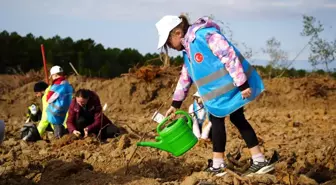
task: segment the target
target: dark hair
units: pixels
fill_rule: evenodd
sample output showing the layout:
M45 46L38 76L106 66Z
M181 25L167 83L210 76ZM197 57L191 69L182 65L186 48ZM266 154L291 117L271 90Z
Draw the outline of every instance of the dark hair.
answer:
M47 83L43 81L40 81L34 84L34 92L39 92L44 91L48 88L48 84Z
M55 73L60 76L65 76L65 73L63 72L58 72L60 73Z
M75 97L81 97L85 99L88 99L90 96L90 90L86 89L80 89L76 92Z
M183 15L181 15L178 17L182 19L182 22L171 31L172 33L176 31L177 29L181 29L182 30L184 35L186 34L190 26L187 16L182 14Z

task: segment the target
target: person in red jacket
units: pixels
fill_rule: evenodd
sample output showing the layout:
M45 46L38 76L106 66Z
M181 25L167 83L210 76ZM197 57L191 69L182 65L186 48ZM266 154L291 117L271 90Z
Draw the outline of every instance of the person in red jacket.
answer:
M120 130L103 114L102 109L101 103L98 95L94 92L90 90L84 89L80 89L76 92L75 96L70 105L67 121L67 126L69 133L72 133L77 136L82 136L86 137L92 133L98 135L101 129L100 138L104 140L104 139L116 137L120 134Z

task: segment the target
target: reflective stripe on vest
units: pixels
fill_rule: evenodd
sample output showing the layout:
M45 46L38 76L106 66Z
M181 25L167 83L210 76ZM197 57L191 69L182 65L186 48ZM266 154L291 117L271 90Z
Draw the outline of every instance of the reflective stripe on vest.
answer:
M53 84L50 88L50 90L56 93L58 93L59 96L53 101L47 104L47 118L48 122L54 125L59 125L63 124L66 118L69 107L71 103L73 90L72 86L65 80L60 84Z
M57 113L51 110L50 109L49 107L48 110L52 115L61 117L65 117L66 113ZM51 103L52 104L48 104L55 108L55 105Z
M228 74L228 71L224 68L221 69L211 74L196 81L195 80L195 84L199 87L200 87L212 81L224 76ZM229 84L224 86L210 92L204 95L202 95L202 99L205 101L208 101L220 95L224 94L229 91L230 91L235 88L234 84L232 83ZM247 80L251 75L254 69L254 67L250 65L245 73ZM241 62L245 60L245 58L241 55L238 56L238 57Z
M221 69L209 75L197 80L195 83L199 86L202 86L214 80L224 76L228 74L228 72L225 68L221 68ZM241 55L238 56L240 62L244 61L246 59Z
M230 74L226 70L225 66L219 57L215 55L209 46L207 39L210 33L211 34L217 33L225 37L216 27L206 27L198 30L195 34L196 35L195 39L187 43L189 46L189 54L185 51L183 51L183 55L184 63L188 71L188 74L192 80L201 96L204 103L205 109L208 113L216 117L222 118L230 114L254 100L265 90L264 85L261 78L256 70L251 65L248 61L241 56L240 52L231 42L227 41L228 46L233 47L229 50L233 49L235 53L234 62L240 63L247 78L247 82L251 90L251 95L247 98L242 97L239 88ZM203 57L198 58L199 54Z
M68 108L58 106L54 103L49 103L49 105L47 109L48 109L48 112L55 116L61 117L65 117L68 110ZM68 93L62 98L69 96L73 95L71 94L73 93ZM59 112L64 112L62 113Z
M62 107L58 106L53 103L49 103L50 106L54 109L56 109L56 111L66 111L69 109ZM68 94L66 96L70 95L72 94Z

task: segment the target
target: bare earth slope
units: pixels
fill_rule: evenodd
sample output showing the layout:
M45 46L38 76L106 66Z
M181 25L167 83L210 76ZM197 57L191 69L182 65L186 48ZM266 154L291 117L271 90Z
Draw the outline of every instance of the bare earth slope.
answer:
M168 71L157 76L151 81L147 82L130 75L108 80L83 78L72 76L68 79L75 89L88 88L97 92L100 96L102 104L107 103L108 107L106 114L119 126L123 128L124 133L120 138L109 139L107 143L101 144L94 138L89 138L78 140L68 135L57 141L40 141L36 143L27 143L20 141L20 129L23 124L27 105L34 101L39 102L32 92L33 81L20 86L21 77L0 76L0 84L12 84L12 86L2 85L0 100L0 118L7 122L6 138L0 149L0 184L63 184L191 184L200 184L206 181L210 184L247 184L249 181L243 181L231 175L220 178L210 177L201 171L205 168L207 159L211 157L211 143L200 143L182 157L176 158L165 152L150 148L139 147L129 166L128 174L124 175L127 160L135 149L136 143L141 135L146 132L145 140L153 140L156 133L154 131L156 124L149 119L161 103L166 105L159 112L164 113L170 105L171 101L170 96L174 89L178 73ZM245 107L246 116L256 131L266 155L270 157L275 149L280 153L280 161L276 166L276 171L271 174L250 178L250 184L315 184L319 183L336 184L336 151L334 151L336 140L336 80L323 77L309 77L297 79L280 78L264 81L267 89L259 99ZM241 150L242 155L241 162L248 158L248 151L236 128L226 118L227 136L228 134L227 152L234 153ZM196 90L193 86L182 108L186 110L192 101L190 96Z

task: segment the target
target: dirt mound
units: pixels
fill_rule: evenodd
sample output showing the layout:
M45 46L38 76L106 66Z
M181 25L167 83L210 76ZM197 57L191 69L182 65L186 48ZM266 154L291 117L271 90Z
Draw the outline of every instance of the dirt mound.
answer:
M43 172L41 176L40 184L66 184L72 176L76 176L76 174L90 173L93 169L91 165L80 160L74 160L70 162L66 163L61 160L53 160L48 163L45 167Z
M0 94L1 94L5 93L31 82L36 81L43 79L43 75L42 71L34 72L36 71L31 71L25 74L11 75L0 75Z
M26 107L32 102L41 102L33 96L33 82L22 85L15 85L3 91L0 97L0 118L7 122L6 138L0 149L0 184L167 184L248 184L249 180L251 184L332 184L335 180L336 151L334 149L336 142L336 90L336 80L324 77L315 78L311 77L295 79L279 78L265 81L266 91L257 100L245 106L245 115L257 132L262 147L267 157L271 156L274 150L279 152L280 160L274 173L243 180L233 175L228 175L218 179L200 171L206 167L206 160L211 157L211 143L199 143L191 150L183 156L176 158L166 152L140 146L130 162L127 175L125 175L126 163L132 154L140 137L145 134L144 140L154 140L156 124L149 119L153 113L164 103L164 107L159 112L164 113L170 105L173 91L178 78L178 69L143 68L118 78L110 79L87 78L72 76L68 79L75 89L86 88L96 91L100 96L102 104L107 103L108 107L105 113L116 124L124 130L123 135L117 138L101 143L95 138L78 139L68 135L59 140L53 140L39 141L35 143L26 143L19 140L19 131L23 124ZM226 118L227 137L228 141L226 147L229 153L240 151L242 155L240 162L245 162L250 157L245 144L236 128ZM186 110L192 101L190 95L183 104L182 109ZM192 87L189 94L195 92L195 87ZM6 81L11 80L11 76L6 76Z
M138 68L131 68L128 74L123 74L122 76L132 75L137 78L140 79L142 79L148 82L151 81L156 78L162 73L163 73L163 68L156 66L149 65L147 66L143 66L137 69Z

